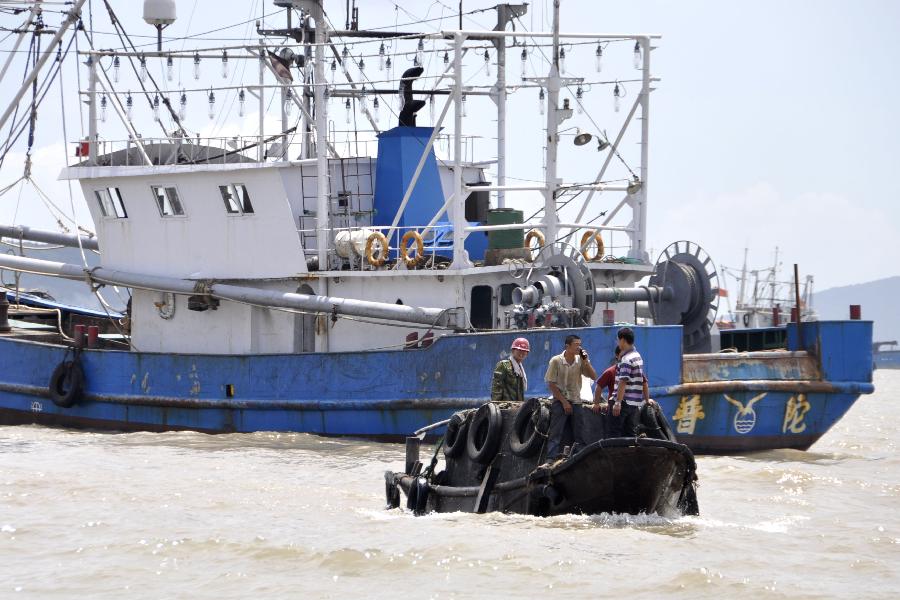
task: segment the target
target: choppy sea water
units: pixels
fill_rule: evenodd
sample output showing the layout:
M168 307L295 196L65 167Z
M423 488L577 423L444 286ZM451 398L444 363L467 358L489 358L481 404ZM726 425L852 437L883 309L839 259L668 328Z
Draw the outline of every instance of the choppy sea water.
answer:
M0 597L183 598L464 598L553 597L816 598L827 597L896 598L900 587L900 371L878 371L875 394L863 398L810 452L780 451L742 457L699 457L701 517L673 519L612 515L535 518L510 515L445 514L415 518L403 510L383 511L383 471L403 468L402 446L301 435L106 434L27 427L0 427Z

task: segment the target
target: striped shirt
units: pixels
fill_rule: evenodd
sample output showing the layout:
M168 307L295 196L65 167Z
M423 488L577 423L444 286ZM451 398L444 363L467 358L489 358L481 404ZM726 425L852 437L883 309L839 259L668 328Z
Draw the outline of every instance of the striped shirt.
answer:
M616 376L617 388L622 385L625 385L624 402L632 406L640 406L643 402L643 387L645 376L643 366L643 360L641 356L637 351L633 349L625 353L620 357L620 361L617 366Z

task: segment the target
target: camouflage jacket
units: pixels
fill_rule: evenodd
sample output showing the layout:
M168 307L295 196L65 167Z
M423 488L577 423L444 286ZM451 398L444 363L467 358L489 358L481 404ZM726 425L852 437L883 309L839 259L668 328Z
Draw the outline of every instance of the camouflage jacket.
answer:
M493 372L491 390L491 402L510 402L514 401L519 402L524 401L525 397L524 380L515 373L510 359L505 359L498 362Z

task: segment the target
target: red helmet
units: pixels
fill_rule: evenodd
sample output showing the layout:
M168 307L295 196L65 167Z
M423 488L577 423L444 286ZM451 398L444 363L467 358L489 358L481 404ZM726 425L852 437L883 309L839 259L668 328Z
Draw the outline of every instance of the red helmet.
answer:
M527 339L521 337L515 339L511 345L511 349L515 349L530 352L530 345Z

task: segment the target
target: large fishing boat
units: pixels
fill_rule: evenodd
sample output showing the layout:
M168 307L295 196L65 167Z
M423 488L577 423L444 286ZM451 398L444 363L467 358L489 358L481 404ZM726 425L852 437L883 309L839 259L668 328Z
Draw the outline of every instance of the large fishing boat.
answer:
M125 430L296 431L333 435L398 436L488 400L491 369L521 334L532 342L527 367L531 395L547 394L541 377L547 361L575 331L599 364L611 355L618 323L631 323L648 368L652 394L674 423L679 439L697 451L720 452L809 447L872 387L871 322L796 322L783 327L783 348L758 353L753 339L738 353L714 353L710 335L718 305L719 276L711 258L695 242L675 241L654 262L648 252L650 106L657 35L560 32L557 0L550 32L531 32L523 20L527 4L499 4L494 27L479 31L409 24L387 29L360 29L355 1L344 29L336 29L317 0L274 0L285 27L257 26L257 39L224 47L164 48L161 31L177 17L172 0L146 0L143 17L160 31L156 51L135 48L110 2L103 2L122 46L102 50L80 15L86 0L76 0L56 25L49 44L29 47L30 70L0 119L0 128L32 129L59 72L77 56L86 75L78 100L87 106L87 136L72 140L77 158L60 176L80 186L94 224L73 223L89 233L48 232L12 225L0 231L11 242L33 241L99 252L99 266L48 261L17 253L0 255L0 269L82 280L98 293L114 285L131 293L124 318L109 315L116 334L84 337L77 318L62 310L54 328L20 327L24 312L0 336L0 421ZM201 134L203 123L233 109L242 115L256 104L256 127L218 138ZM16 41L50 37L40 2L32 2ZM180 87L172 79L176 63L192 69L195 82ZM578 56L590 58L590 76L575 76ZM598 170L579 175L572 166L597 161ZM633 62L633 76L616 73L617 62ZM207 109L199 117L186 109L199 98ZM21 185L36 185L28 160ZM277 115L275 128L265 117L271 105Z

